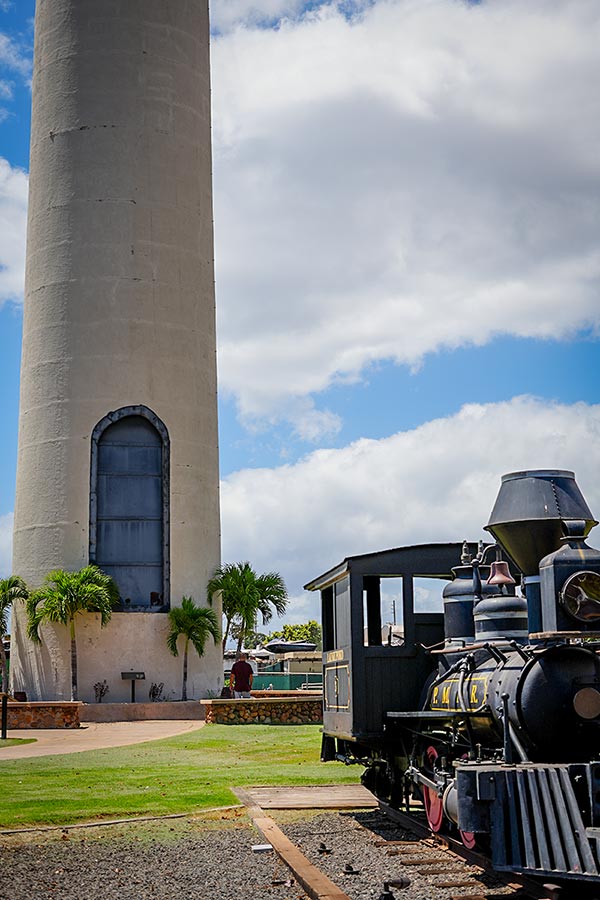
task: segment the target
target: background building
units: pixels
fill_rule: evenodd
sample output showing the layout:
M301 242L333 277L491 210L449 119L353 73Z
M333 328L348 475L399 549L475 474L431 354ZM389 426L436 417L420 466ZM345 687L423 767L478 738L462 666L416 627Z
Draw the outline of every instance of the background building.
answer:
M51 568L77 569L92 560L117 579L123 603L104 631L93 615L78 620L79 699L94 700L93 683L106 679L111 690L106 700L128 699L131 685L121 679L121 670L144 670L147 687L163 681L166 700L181 695L181 662L166 651L167 611L185 595L205 603L205 585L220 560L211 162L208 12L205 0L170 2L163 0L38 0L36 12L27 261L13 570L35 588ZM68 636L64 627L43 627L43 645L34 647L24 635L24 610L15 610L11 667L13 689L26 691L29 699L68 698L70 689ZM191 652L188 694L197 697L222 684L221 647L210 645L201 661Z

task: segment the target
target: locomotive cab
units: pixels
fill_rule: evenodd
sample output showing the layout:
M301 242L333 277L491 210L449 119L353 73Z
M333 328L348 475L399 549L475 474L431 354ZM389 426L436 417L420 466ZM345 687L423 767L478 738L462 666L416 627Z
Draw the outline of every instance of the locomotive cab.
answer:
M438 590L440 612L422 612L415 608L415 583L420 578L448 581L452 578L451 570L460 560L464 547L462 543L419 545L348 557L340 564L307 584L306 590L320 591L322 608L324 687L324 758L333 758L335 741L341 755L363 757L381 747L387 713L391 710L408 710L418 708L425 682L437 664L427 649L444 643L444 621L441 605L442 583ZM382 612L383 601L391 595L386 589L393 579L394 597L386 603L393 605L400 624L386 624ZM469 548L474 554L478 548L473 544Z

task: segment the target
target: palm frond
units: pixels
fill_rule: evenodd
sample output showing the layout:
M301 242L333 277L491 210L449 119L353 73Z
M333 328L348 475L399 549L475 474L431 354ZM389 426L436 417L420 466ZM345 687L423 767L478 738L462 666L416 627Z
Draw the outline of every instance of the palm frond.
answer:
M67 625L76 615L83 612L99 613L102 627L110 621L113 608L118 601L118 590L113 579L94 565L89 565L76 572L69 572L62 569L55 569L48 573L41 587L30 596L27 602L28 636L33 640L39 640L39 626L46 619L49 623Z
M190 641L194 647L199 657L203 656L206 643L209 637L212 637L214 644L219 643L221 636L221 631L217 615L213 609L204 607L199 609L194 626L193 630L189 637Z
M220 639L221 633L217 613L211 607L197 607L191 597L182 597L181 606L172 608L168 614L170 629L167 639L167 645L170 651L174 656L178 656L177 643L178 637L182 635L191 642L199 656L203 656L206 642L211 636L216 644Z
M37 606L43 599L38 592L33 592L29 597L26 602L27 627L26 629L28 638L38 644L41 640L39 633L39 626L43 618Z
M217 569L207 586L207 593L210 603L217 590L221 592L223 614L228 624L235 619L240 620L242 630L240 641L246 631L252 630L256 616L260 614L265 625L272 617L274 612L281 616L287 607L287 591L283 578L273 571L259 576L247 561L239 563L227 564Z
M182 632L173 628L167 635L167 646L172 655L176 657L179 655L177 645L177 643L179 636Z
M29 595L29 591L23 579L18 576L13 575L0 580L0 639L4 636L8 627L8 613L11 607L16 603L20 601L26 602Z

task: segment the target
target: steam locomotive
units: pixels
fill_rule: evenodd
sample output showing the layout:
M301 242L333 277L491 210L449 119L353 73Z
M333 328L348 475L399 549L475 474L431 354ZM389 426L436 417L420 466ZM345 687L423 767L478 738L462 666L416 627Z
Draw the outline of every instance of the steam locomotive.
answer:
M596 522L570 471L536 470L505 474L487 527L495 542L416 545L351 557L305 586L321 593L324 648L324 715L323 758L364 764L363 783L380 799L400 809L421 799L432 831L454 830L467 847L484 846L497 870L600 884L600 552L587 545L586 537ZM422 578L443 580L443 613L422 611L417 602ZM388 580L395 583L394 601L402 623L384 625Z

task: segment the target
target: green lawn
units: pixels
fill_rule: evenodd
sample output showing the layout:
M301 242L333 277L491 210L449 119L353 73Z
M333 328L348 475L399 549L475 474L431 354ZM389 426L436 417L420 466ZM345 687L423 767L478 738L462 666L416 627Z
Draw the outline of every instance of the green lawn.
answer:
M0 761L2 757L1 752L4 748L23 744L27 744L36 742L35 738L24 739L16 738L8 738L4 740L0 739Z
M107 818L189 812L238 802L229 787L268 784L317 784L358 782L361 768L319 762L321 726L233 726L211 725L190 734L127 747L21 760L0 760L0 827L5 828L43 824L63 824Z

